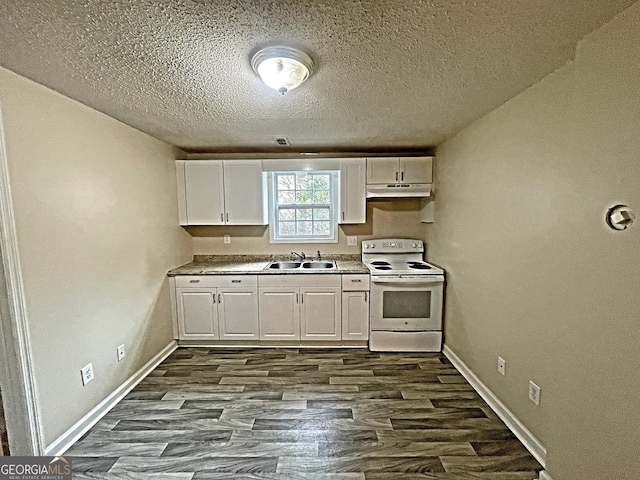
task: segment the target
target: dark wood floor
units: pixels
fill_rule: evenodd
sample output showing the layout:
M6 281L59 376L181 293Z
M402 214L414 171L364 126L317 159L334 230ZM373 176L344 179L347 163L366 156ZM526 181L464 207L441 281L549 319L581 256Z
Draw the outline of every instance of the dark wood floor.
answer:
M177 350L64 455L72 458L76 479L129 479L322 480L451 479L532 480L542 468L442 354L376 354L363 349L324 350L310 349L260 349L232 350L186 348Z

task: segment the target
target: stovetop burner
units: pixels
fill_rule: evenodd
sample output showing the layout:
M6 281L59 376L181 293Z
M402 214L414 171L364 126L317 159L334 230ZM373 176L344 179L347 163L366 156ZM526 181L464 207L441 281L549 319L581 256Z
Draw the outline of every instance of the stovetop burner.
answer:
M370 263L375 266L390 266L390 263L386 261L374 261Z
M388 265L375 266L374 268L377 270L392 270L392 268L391 266L387 264Z
M423 263L415 262L409 262L409 268L414 269L420 269L424 270L431 269L431 266L428 265Z

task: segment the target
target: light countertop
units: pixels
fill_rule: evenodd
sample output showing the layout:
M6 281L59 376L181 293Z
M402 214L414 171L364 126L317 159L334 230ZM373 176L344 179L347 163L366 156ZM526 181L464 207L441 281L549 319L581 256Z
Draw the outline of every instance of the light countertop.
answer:
M360 260L360 255L351 255L338 254L334 255L328 255L322 260L336 260L337 269L317 270L263 270L271 260L291 260L291 256L273 255L225 255L195 256L193 261L169 271L167 276L192 275L259 274L277 275L290 274L340 274L349 273L368 274L369 270Z

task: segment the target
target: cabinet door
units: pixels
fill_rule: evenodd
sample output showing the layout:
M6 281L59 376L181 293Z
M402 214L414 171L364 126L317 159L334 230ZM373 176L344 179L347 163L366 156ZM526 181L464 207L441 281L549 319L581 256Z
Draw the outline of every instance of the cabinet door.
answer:
M220 337L221 340L259 340L258 315L258 298L257 288L218 288L217 301L218 299L218 310Z
M300 287L301 299L301 340L341 340L341 289L336 287Z
M400 180L399 169L399 157L388 157L386 158L367 158L367 183L371 184L382 183L394 183Z
M223 213L224 209L224 195L222 161L186 161L185 166L185 195L187 219L187 225L219 225L224 223Z
M366 160L363 158L345 159L341 160L340 169L340 207L341 209L339 221L340 224L349 224L366 223Z
M177 307L178 329L179 338L184 340L211 339L218 339L218 330L216 296L216 288L205 288L201 289L191 288L178 288L176 291Z
M342 340L368 340L369 336L369 305L368 298L369 292L363 291L350 291L342 293Z
M261 340L300 340L300 324L299 289L286 287L269 287L259 289L260 294L259 303L259 328Z
M432 183L433 157L417 157L413 158L400 158L400 173L401 171L400 181L408 183Z
M262 175L262 162L259 160L239 161L224 161L225 216L226 224L231 225L263 225L267 224L264 213Z

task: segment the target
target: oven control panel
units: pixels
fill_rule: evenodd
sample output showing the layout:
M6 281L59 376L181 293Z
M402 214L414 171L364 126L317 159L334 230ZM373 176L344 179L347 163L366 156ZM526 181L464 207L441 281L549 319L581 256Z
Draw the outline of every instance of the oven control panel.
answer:
M422 240L406 239L374 239L376 240L363 241L362 246L363 252L390 253L397 253L420 252L424 252L424 246Z

